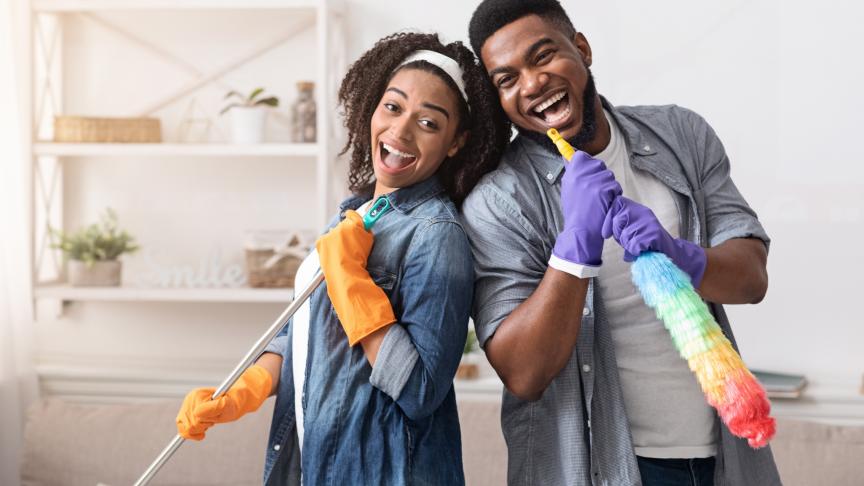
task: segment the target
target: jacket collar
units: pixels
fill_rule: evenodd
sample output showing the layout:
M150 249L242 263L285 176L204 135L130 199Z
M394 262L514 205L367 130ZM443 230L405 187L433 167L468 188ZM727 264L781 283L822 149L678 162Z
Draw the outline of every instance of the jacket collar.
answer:
M424 202L444 192L444 188L436 174L424 180L407 187L401 188L385 195L393 208L400 212L407 213ZM355 210L371 198L369 195L355 195L348 198L340 204L339 208L340 216L344 216L344 212L349 209Z

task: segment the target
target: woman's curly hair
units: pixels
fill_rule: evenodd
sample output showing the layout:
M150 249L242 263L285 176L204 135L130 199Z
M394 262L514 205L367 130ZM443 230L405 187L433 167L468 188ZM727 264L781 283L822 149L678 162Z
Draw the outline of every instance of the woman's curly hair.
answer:
M455 204L459 205L483 175L495 168L510 138L510 122L500 106L497 94L483 69L470 50L459 41L443 45L436 34L401 32L381 39L351 66L340 87L338 99L344 111L344 123L348 133L348 141L340 154L350 153L349 188L353 194L371 195L374 185L370 124L372 117L389 82L397 71L408 67L436 74L453 89L460 101L460 123L456 134L470 130L465 146L453 157L446 158L437 172L440 181ZM399 67L406 57L417 50L433 50L454 59L464 71L463 80L468 98L467 106L454 81L439 68L425 61L416 61Z

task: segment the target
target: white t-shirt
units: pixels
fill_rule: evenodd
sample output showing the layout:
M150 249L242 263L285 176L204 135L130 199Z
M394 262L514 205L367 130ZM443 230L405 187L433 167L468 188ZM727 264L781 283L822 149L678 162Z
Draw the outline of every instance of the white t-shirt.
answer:
M295 389L295 411L299 446L302 450L304 431L304 411L302 407L303 394L305 383L305 371L308 352L309 327L310 323L310 304L308 298L297 310L292 318L292 372ZM320 268L320 261L317 251L313 248L311 252L301 263L295 275L294 289L296 294L310 284ZM371 199L359 207L356 211L363 217L371 204Z
M646 305L631 279L630 263L623 261L624 251L612 237L604 242L600 272L596 282L606 310L613 340L625 406L637 455L656 458L682 458L709 457L716 454L715 416L687 363L677 352L669 334L653 310ZM625 196L650 208L667 231L674 237L680 236L679 212L670 189L650 174L631 166L625 140L610 114L604 110L611 129L611 142L596 158L603 160L619 182Z

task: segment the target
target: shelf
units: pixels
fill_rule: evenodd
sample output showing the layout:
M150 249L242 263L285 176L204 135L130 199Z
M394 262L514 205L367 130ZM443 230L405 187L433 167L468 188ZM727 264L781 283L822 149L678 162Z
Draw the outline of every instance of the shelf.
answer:
M34 290L34 296L38 299L47 299L65 301L122 302L215 302L238 303L282 303L288 305L293 299L293 289L287 288L273 289L245 288L147 288L125 287L73 287L66 285L37 286Z
M315 8L323 3L318 0L32 0L32 10L39 12L65 12L111 10L182 10L205 9L276 9Z
M56 143L45 142L33 144L33 154L38 156L79 157L118 156L161 156L165 157L176 156L240 157L249 156L281 156L285 157L296 156L310 157L318 155L320 145L312 143L293 144L286 143L236 144L221 144L209 143L205 144L151 143L130 144L120 143Z

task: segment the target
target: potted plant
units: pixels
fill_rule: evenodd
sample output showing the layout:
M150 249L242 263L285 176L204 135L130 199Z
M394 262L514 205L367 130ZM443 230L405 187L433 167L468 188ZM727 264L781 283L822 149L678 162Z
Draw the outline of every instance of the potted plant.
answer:
M232 90L226 94L225 100L234 100L221 110L220 116L231 110L232 138L234 143L262 143L265 118L267 113L265 107L279 107L279 99L274 96L264 96L264 88L255 88L249 95L244 95Z
M114 211L108 207L100 222L96 223L71 234L51 229L52 234L60 241L53 242L52 247L61 250L68 265L68 280L72 286L117 286L121 284L122 264L118 259L122 254L135 252L138 248L129 234L117 228L117 217Z
M476 379L479 375L478 352L478 342L475 330L473 327L469 329L464 347L462 359L457 369L456 378L463 379Z

